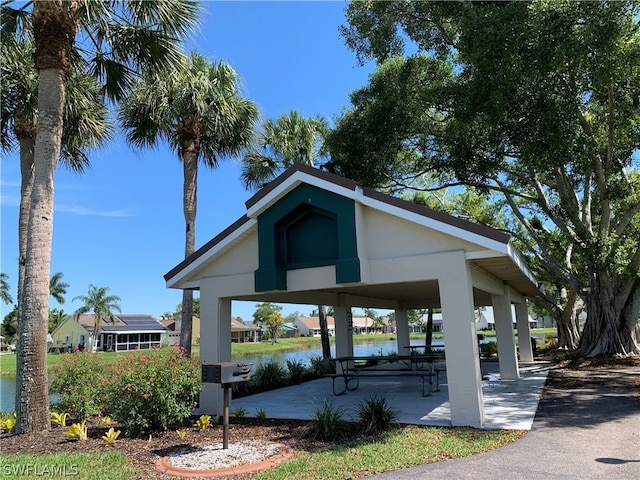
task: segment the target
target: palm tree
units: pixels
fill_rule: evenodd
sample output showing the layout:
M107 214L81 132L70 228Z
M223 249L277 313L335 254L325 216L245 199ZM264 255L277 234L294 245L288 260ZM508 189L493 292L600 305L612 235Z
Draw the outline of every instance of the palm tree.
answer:
M3 151L13 150L17 142L20 159L21 181L21 194L18 233L19 242L18 305L20 306L21 293L24 280L24 268L26 251L28 218L33 180L34 151L37 113L37 95L38 91L37 76L32 59L35 49L33 41L27 39L19 42L8 42L0 48L0 56L2 67L2 117L0 122ZM108 118L108 110L101 94L99 84L88 74L72 67L67 85L67 92L64 113L64 129L60 156L61 164L73 171L81 173L89 163L86 150L99 147L110 139L113 127ZM59 276L50 285L51 295L62 304L65 299L54 291L58 287L55 283L63 274L58 272L54 277ZM59 286L65 288L69 285L64 283Z
M69 284L61 281L62 277L64 276L62 272L58 272L52 276L50 280L50 294L58 303L63 304L65 303L65 299L64 295L66 295Z
M91 284L88 291L88 295L83 295L72 298L72 301L79 300L83 302L82 306L73 313L76 320L80 315L85 314L90 312L94 314L94 326L91 351L96 351L98 343L98 335L100 331L101 323L103 319L107 320L114 324L117 319L114 312L122 313L118 303L121 301L120 297L113 295L107 295L110 290L108 287L97 287Z
M283 114L275 120L268 119L263 123L262 130L255 147L246 154L243 161L242 181L247 188L258 188L270 181L285 169L297 162L316 167L317 160L322 157L322 145L328 129L327 121L321 116L305 118L295 110L291 110L288 114ZM318 310L323 358L331 358L329 334L325 306L319 305Z
M101 84L103 92L112 100L119 100L131 85L139 68L161 69L181 58L177 40L190 31L197 22L199 7L196 2L172 0L157 2L140 0L97 2L91 0L61 1L37 0L20 4L19 8L10 8L10 2L4 2L2 7L1 44L31 32L35 46L34 63L38 76L37 118L34 148L33 185L29 209L24 281L20 311L16 403L17 433L30 433L50 429L46 363L46 346L54 187L54 172L61 149L66 90L72 57L81 58ZM83 40L82 50L75 38L79 32Z
M244 156L242 179L247 188L259 188L296 162L312 166L322 157L321 147L329 127L325 118L321 116L306 118L301 115L295 110L291 110L288 114L283 114L275 120L269 119L263 122L262 130L255 146Z
M48 333L51 333L70 316L61 309L59 310L54 308L50 310L49 314Z
M220 157L235 155L246 149L252 138L254 124L258 116L257 106L252 102L241 97L239 90L239 79L237 73L227 64L221 61L216 63L197 53L192 53L189 58L177 63L172 71L161 76L151 74L135 86L132 92L123 103L119 117L130 143L137 147L155 146L161 138L166 140L182 162L184 175L183 194L183 207L186 226L185 258L195 252L195 225L197 201L197 177L199 161L209 168L216 168ZM182 303L182 317L180 343L188 357L191 353L193 302L193 291L184 289Z
M10 288L8 282L9 276L2 272L0 275L0 299L6 304L10 304L14 302L9 292Z

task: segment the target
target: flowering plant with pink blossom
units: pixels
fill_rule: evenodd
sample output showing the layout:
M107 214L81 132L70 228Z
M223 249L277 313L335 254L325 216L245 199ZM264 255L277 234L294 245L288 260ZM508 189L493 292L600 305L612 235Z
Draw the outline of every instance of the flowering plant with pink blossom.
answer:
M135 435L147 429L166 429L172 426L179 425L191 415L197 401L201 387L200 378L200 365L197 359L187 358L179 348L166 347L161 349L143 350L128 353L111 366L109 380L104 386L104 411L123 426L128 435Z

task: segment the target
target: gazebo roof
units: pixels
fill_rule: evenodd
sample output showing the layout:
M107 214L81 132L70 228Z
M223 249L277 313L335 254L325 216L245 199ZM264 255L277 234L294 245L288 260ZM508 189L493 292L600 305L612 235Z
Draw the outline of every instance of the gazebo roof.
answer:
M399 229L409 236L416 232L421 236L433 231L440 239L449 238L457 248L464 244L465 257L472 269L490 281L509 285L523 296L537 296L540 292L536 279L512 244L510 236L504 232L477 224L360 186L354 181L297 163L259 191L245 203L248 212L166 274L164 278L169 288L198 289L202 272L223 257L226 252L244 242L258 231L259 218L277 208L287 196L300 191L299 187L304 185L354 203L357 207L376 211L390 221L400 220L389 227ZM411 308L439 306L437 281L429 280L371 284L364 280L339 283L329 288L310 291L273 288L263 291L245 292L233 298L244 300L308 304L331 304L336 295L347 294L363 300L363 305L380 308L395 308L399 301ZM476 305L490 304L490 295L474 289Z

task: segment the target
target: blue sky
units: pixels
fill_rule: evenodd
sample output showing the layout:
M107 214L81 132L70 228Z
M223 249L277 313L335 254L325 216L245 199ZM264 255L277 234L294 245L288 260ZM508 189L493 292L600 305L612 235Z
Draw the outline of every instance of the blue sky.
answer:
M118 135L108 146L91 154L91 170L80 176L59 168L56 174L54 229L51 272L64 272L64 279L69 285L66 304L60 306L51 298L50 306L71 313L81 305L71 298L86 294L90 284L109 287L112 294L120 296L122 313L148 313L159 317L164 311L174 311L181 298L181 291L166 289L163 275L184 258L184 220L182 212L182 169L176 155L164 145L152 150L133 151L122 136ZM344 44L337 28L344 23L345 1L320 2L205 2L203 25L187 48L232 65L242 77L245 96L258 104L263 118L273 118L294 108L306 116L321 114L331 120L349 105L349 93L365 85L374 66L358 66L355 56ZM199 247L245 213L244 202L253 194L241 185L239 159L227 159L215 171L201 168L199 174L196 243ZM17 223L20 178L17 154L3 156L1 164L1 271L9 275L14 299L17 280ZM251 320L255 303L234 302L232 315ZM312 306L284 306L284 315L296 310L309 315ZM13 306L0 305L2 318Z

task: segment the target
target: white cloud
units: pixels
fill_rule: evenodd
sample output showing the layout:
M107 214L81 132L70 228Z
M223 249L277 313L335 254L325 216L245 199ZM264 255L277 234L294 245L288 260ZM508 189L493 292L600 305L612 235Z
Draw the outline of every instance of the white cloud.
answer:
M61 204L55 206L55 210L60 213L68 213L76 215L85 216L114 217L131 217L135 215L130 209L108 210L98 210L91 208L74 205Z
M6 194L3 192L0 196L0 204L5 207L18 207L20 202L20 197L16 195L10 195Z

